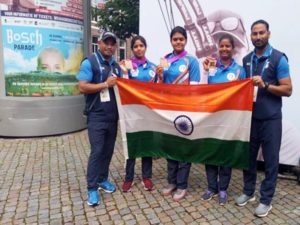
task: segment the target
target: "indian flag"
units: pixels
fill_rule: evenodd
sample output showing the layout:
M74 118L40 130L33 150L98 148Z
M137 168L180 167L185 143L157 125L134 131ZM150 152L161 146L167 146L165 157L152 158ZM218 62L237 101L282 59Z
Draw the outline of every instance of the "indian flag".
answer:
M202 163L239 168L248 168L250 131L253 99L253 85L250 79L219 84L201 85L187 85L159 84L123 79L118 78L117 85L115 89L117 98L124 152L125 158L133 158L150 156L155 157L162 157L185 162Z

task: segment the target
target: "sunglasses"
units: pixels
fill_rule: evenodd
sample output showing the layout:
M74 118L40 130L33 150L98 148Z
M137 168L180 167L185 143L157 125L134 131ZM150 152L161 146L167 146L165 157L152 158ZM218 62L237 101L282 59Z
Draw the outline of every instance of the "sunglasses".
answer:
M239 19L235 17L229 17L225 18L220 21L211 21L207 22L207 24L211 33L213 33L218 23L220 25L223 30L228 31L232 31L237 29L239 25Z

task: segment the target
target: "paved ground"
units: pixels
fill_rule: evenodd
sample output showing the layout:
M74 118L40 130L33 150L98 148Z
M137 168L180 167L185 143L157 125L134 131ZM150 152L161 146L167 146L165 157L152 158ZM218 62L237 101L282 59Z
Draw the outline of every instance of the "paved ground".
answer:
M135 185L132 193L124 193L120 191L124 174L124 159L122 155L120 138L118 139L115 152L111 166L111 179L118 185L118 190L113 194L100 193L103 201L100 206L93 208L86 206L86 183L85 178L87 158L89 153L89 146L86 131L52 137L25 139L0 139L0 224L145 224L252 224L300 224L300 186L293 180L279 179L277 191L273 203L273 209L267 218L260 219L253 216L253 211L258 202L251 203L244 207L234 206L233 197L241 192L242 172L234 169L229 191L230 195L229 203L224 207L217 205L217 198L204 203L200 198L201 193L205 190L206 184L203 165L193 165L189 180L190 187L188 196L179 203L174 202L170 197L162 197L160 190L166 183L166 162L163 158L154 161L153 175L156 188L153 192L144 191L141 187L140 179L141 173L139 159L137 163ZM261 173L258 180L262 179Z

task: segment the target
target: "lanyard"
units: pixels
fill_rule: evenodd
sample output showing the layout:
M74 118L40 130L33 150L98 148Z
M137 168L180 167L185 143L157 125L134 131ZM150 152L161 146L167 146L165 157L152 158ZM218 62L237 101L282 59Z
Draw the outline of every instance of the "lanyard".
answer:
M187 53L188 52L184 51L183 52L177 55L176 55L173 57L169 59L166 60L170 63L170 64L179 59L187 55Z
M145 57L142 59L137 59L136 57L132 57L131 59L133 66L134 69L137 69L139 65L143 65L143 68L144 66L147 62L147 59Z
M251 56L250 71L250 77L254 76L253 75L253 62L255 53L253 52ZM268 65L267 62L269 62L269 58L267 58L264 62L263 67L261 71L261 72L260 76L263 77L264 72ZM272 51L271 49L270 54L271 56Z
M102 67L99 59L97 53L94 53L96 58L96 60L98 64L100 72L100 82L103 82L103 75L102 77L103 73L103 67ZM113 69L111 64L110 66L110 70L109 75L112 75L113 73Z
M103 79L102 74L102 72L103 70L98 57L97 53L95 51L94 55L95 53L96 60L98 64L100 72L100 82L104 81L101 79Z

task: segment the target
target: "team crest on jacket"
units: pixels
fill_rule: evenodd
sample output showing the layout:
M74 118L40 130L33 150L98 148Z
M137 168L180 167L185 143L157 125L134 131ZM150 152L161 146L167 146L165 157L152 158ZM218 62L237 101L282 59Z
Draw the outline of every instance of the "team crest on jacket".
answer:
M267 59L265 65L264 69L267 69L268 68L270 63L269 59Z
M227 78L229 81L233 81L235 78L235 74L233 73L229 73L227 74Z
M186 69L186 65L180 65L179 67L179 71L182 72L184 72Z
M185 135L191 135L194 129L194 126L191 119L187 116L185 115L181 115L177 117L176 118L174 121L174 125L177 131L182 134Z

